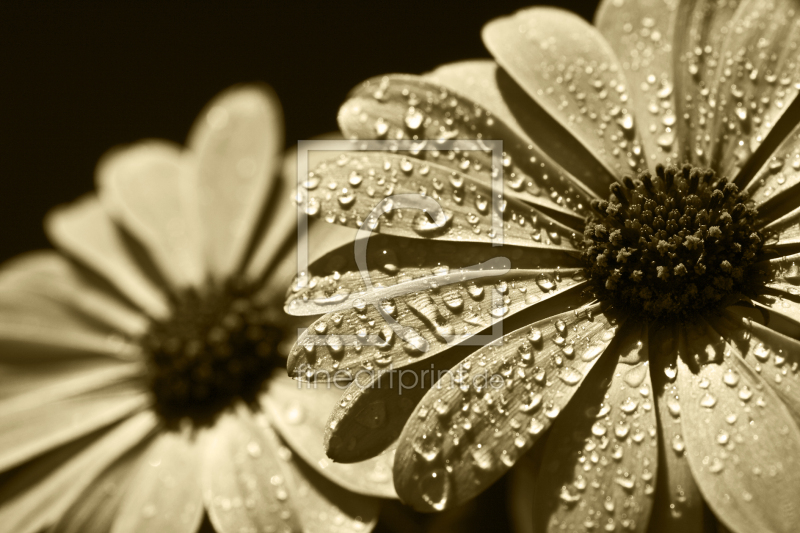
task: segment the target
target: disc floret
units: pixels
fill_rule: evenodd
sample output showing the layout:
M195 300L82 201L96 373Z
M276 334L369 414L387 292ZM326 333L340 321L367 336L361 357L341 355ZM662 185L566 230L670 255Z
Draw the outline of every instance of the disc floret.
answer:
M684 318L718 305L730 295L739 292L747 282L747 269L756 261L763 243L762 235L754 229L757 212L737 186L724 178L717 179L712 170L693 167L687 164L680 167L657 165L655 178L647 170L634 179L626 176L621 183L612 183L608 201L593 200L593 213L586 223L583 259L596 296L652 318L673 317Z
M148 379L155 409L167 426L175 427L186 420L195 426L211 424L221 412L238 399L250 404L254 403L271 371L280 363L275 355L282 331L270 324L269 310L245 291L209 289L201 293L187 292L174 303L172 316L167 320L154 323L140 342L148 357Z

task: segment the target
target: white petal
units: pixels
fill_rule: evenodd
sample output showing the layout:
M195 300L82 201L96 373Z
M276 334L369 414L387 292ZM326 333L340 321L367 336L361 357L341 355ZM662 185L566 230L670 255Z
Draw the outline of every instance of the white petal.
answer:
M196 191L207 260L211 276L218 281L226 279L240 268L270 192L276 183L283 143L283 126L280 105L273 91L267 85L243 85L227 89L210 102L194 124L187 143L192 154L196 175Z
M329 414L338 403L342 392L337 386L330 384L308 385L292 380L284 374L276 372L269 382L262 400L271 421L287 444L312 468L331 481L353 492L381 498L397 498L392 479L392 471L394 451L390 450L383 455L361 462L346 464L332 462L325 454L323 443Z
M673 37L677 18L677 0L633 0L622 3L614 0L604 0L596 12L595 23L614 51L630 85L638 129L646 153L648 165L653 172L657 163L681 163L676 158L683 150L678 146L682 139L676 131L682 121L675 113L675 98L681 96L680 88L676 88L673 73Z
M117 421L145 408L149 402L149 398L140 380L141 367L137 364L118 364L80 374L71 379L65 379L44 388L30 389L26 392L0 401L0 471L7 470L54 448L72 441Z
M145 411L127 420L101 435L88 445L84 442L62 448L40 460L30 463L15 473L0 489L0 522L7 531L18 533L34 533L54 523L69 509L85 490L110 465L128 451L146 440L156 427L157 419L149 412Z
M644 324L626 323L602 359L593 369L548 435L533 499L533 513L537 531L608 529L616 525L625 530L643 532L647 530L652 505L658 462L658 443L653 392L649 374L647 331Z
M800 509L796 504L800 495L800 429L779 397L714 331L702 324L687 326L687 351L677 358L677 379L681 410L681 421L689 465L704 497L718 519L737 533L745 533L755 531L794 532L800 517Z
M173 533L193 533L198 530L203 514L203 502L199 478L198 450L196 442L190 442L191 436L170 432L158 435L143 455L137 469L132 474L131 484L123 498L110 533L137 533L143 531L161 531Z
M166 297L160 287L144 272L141 262L136 253L128 244L119 230L105 212L95 196L87 196L70 205L60 207L48 214L45 224L50 239L65 252L94 270L153 318L162 319L169 315L169 309Z
M505 335L501 341L480 348L442 377L427 393L404 428L396 455L394 472L396 489L403 501L419 510L434 511L458 505L470 499L488 487L510 468L538 439L570 401L584 379L614 337L619 321L612 312L599 312L598 307L588 307L548 318Z
M200 246L199 219L195 201L190 200L196 192L192 187L190 168L184 161L184 155L179 147L163 141L147 141L113 150L104 156L98 165L96 176L99 197L107 212L143 244L164 276L176 290L200 286L205 277Z
M519 11L513 15L493 20L484 27L483 40L498 62L534 100L570 132L616 176L646 169L638 133L645 125L636 123L631 91L624 74L612 50L597 30L576 15L559 9L535 7Z

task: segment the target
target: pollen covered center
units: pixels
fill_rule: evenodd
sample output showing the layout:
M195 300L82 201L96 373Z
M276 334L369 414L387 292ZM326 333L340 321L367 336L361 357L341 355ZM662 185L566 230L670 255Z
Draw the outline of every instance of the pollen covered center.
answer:
M239 399L249 404L254 402L264 383L274 367L280 363L276 348L282 335L280 329L270 325L268 310L243 291L219 290L207 290L202 295L192 292L183 295L174 305L172 316L168 321L154 322L142 341L142 346L148 354L148 378L155 409L167 426L174 428L187 419L195 426L211 424L222 411Z
M747 196L725 178L717 179L713 171L689 166L665 168L659 164L656 178L646 171L634 179L625 176L622 184L611 184L609 201L592 201L593 212L586 224L583 259L596 296L652 318L671 316L685 318L721 303L729 295L740 291L747 282L746 269L754 263L762 247L762 235L753 228L758 211L747 203Z

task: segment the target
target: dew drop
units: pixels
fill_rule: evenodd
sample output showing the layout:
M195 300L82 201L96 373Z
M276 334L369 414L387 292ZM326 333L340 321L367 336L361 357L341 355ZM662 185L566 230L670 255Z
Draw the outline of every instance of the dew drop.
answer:
M740 377L736 371L732 369L728 369L723 376L723 382L727 385L731 387L735 386L739 383Z
M748 401L752 398L753 393L751 389L746 385L745 385L740 388L740 389L738 393L739 398L743 401L747 402Z
M402 170L405 174L409 174L413 171L414 167L412 161L407 158L403 158L400 163L401 172Z
M362 183L363 179L362 175L357 172L358 171L352 171L348 179L348 183L353 187L357 187Z
M405 117L404 122L407 128L413 131L419 129L423 122L424 118L421 112L414 108L415 107L410 107Z
M542 333L540 329L532 328L530 332L528 333L527 337L530 342L535 345L539 345L542 340Z
M455 311L460 311L463 307L464 301L459 290L456 289L449 291L443 295L443 300L448 309Z
M623 412L627 414L631 414L636 411L638 406L638 402L629 397L625 400L624 400L620 406L620 408Z
M552 278L549 274L542 273L537 276L536 281L538 287L543 291L547 292L555 288L556 285Z
M449 480L447 471L442 468L436 468L426 473L420 477L419 486L423 500L435 510L440 511L444 509L447 503L449 488Z
M337 197L338 203L344 208L348 208L352 206L355 200L355 195L351 192L346 189L342 189L342 193Z
M759 361L764 362L769 358L770 351L763 343L759 343L753 350L753 354Z
M557 375L563 382L569 385L575 385L581 381L583 374L579 371L571 367L565 367L560 369Z
M484 292L483 287L475 284L471 284L467 287L467 291L473 299L478 299L482 297Z
M532 412L538 409L541 405L543 399L541 393L531 393L527 399L520 406L520 410L525 413Z
M700 398L700 406L707 408L713 408L716 404L717 400L714 396L707 392Z
M537 435L541 433L544 429L544 424L536 418L533 418L530 423L528 430L529 433L533 435Z
M416 453L424 460L430 462L437 458L441 450L437 437L434 435L423 434L414 441L413 447Z

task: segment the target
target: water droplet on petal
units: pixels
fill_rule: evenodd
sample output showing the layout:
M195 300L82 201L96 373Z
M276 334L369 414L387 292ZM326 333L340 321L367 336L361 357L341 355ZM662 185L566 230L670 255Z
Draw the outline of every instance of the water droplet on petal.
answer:
M410 107L405 117L404 121L407 128L413 131L419 129L423 123L424 117L420 111L413 107Z
M537 276L536 281L539 288L546 292L551 290L555 288L556 284L552 278L549 274L542 273Z
M753 354L759 361L764 362L769 358L770 351L763 343L759 343L753 350Z
M569 385L575 385L581 381L583 374L579 371L571 367L565 367L560 369L557 375L563 382Z
M447 471L442 468L437 468L426 473L420 477L419 486L423 500L435 510L440 511L446 507L449 490L449 479Z
M739 373L732 369L728 369L723 376L723 382L727 385L732 387L738 385L740 378Z
M533 418L530 423L528 430L529 433L533 435L537 435L541 433L544 428L544 424L537 419Z
M712 408L716 405L717 399L708 392L704 394L700 400L700 406L707 408Z
M423 434L413 442L413 448L417 454L426 461L430 462L437 458L441 450L439 442L439 438L432 434Z

